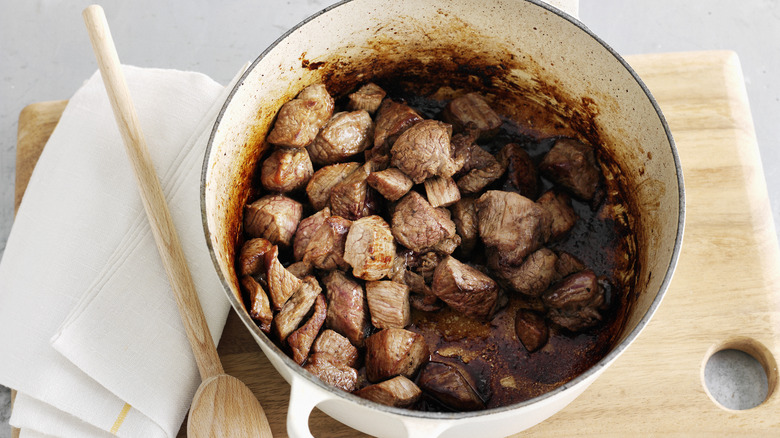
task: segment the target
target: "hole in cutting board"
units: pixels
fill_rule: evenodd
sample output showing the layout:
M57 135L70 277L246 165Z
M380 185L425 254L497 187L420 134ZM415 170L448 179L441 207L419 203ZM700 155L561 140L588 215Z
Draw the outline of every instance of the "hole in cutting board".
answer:
M708 395L719 405L730 410L746 410L760 405L773 393L778 379L777 365L771 353L762 345L756 341L748 338L737 338L710 350L702 371L703 384Z

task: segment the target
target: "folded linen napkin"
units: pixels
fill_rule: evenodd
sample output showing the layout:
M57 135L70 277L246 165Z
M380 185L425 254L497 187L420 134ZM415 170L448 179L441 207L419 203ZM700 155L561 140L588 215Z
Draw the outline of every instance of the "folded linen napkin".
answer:
M0 383L19 390L10 424L45 435L72 437L108 436L173 437L178 431L200 379L180 318L145 215L135 180L99 73L95 73L72 97L37 164L16 217L0 267ZM200 73L123 67L147 142L167 199L215 342L221 335L229 308L207 251L200 215L199 179L207 140L220 106L233 84L225 88Z

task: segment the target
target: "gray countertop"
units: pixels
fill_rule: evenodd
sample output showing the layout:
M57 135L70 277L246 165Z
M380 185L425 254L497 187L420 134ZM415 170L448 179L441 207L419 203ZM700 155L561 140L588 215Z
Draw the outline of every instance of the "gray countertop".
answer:
M650 1L580 0L580 18L587 26L621 54L725 49L737 52L741 60L776 227L780 222L780 87L777 82L780 72L780 4L773 0L654 0ZM334 2L330 0L247 1L231 0L222 2L138 0L134 1L103 0L104 7L123 63L141 66L200 71L225 84L245 62L252 60L281 34L304 18ZM13 220L14 179L17 121L21 109L28 104L48 100L68 99L97 68L80 13L91 1L28 1L0 0L0 255L4 250ZM712 362L707 372L712 381L711 391L722 393L726 403L738 408L761 398L761 372L738 377L745 361L755 372L755 365L737 352ZM10 409L8 390L0 386L0 438L10 437L10 430L7 425Z

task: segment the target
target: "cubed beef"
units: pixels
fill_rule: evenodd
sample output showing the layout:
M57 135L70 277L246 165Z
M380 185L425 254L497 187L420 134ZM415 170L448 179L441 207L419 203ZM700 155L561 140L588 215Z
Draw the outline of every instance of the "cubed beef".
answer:
M450 363L432 361L426 364L420 373L418 384L420 388L446 406L459 411L471 411L485 408L485 401L477 390L473 377L463 368Z
M314 140L307 148L313 162L320 165L330 164L344 161L368 148L372 144L374 125L368 112L364 110L350 112L340 112L333 115Z
M471 145L457 150L456 154L464 158L464 164L460 171L465 174L457 179L457 185L460 191L464 194L474 194L480 192L490 184L497 180L503 175L505 168L493 155L476 144Z
M269 294L271 299L272 305L275 310L280 310L286 302L299 288L301 284L301 280L288 271L281 263L278 259L278 246L273 246L265 255L265 261Z
M475 204L475 199L470 197L465 197L450 207L452 214L452 219L456 226L456 230L461 239L461 249L463 254L469 254L475 247L478 241L478 219Z
M324 270L342 269L346 269L350 266L344 259L345 244L347 235L351 226L352 222L339 216L329 216L311 237L301 260L312 263L314 267Z
M464 165L462 160L456 161L450 144L451 126L439 121L428 119L415 124L398 137L391 149L391 164L398 168L411 178L413 182L418 184L432 176L451 177Z
M444 239L455 236L455 224L443 211L433 207L417 192L411 191L396 204L392 217L392 232L394 236L401 244L415 252L419 252L434 246Z
M594 326L602 320L601 310L605 307L605 296L604 291L598 283L596 275L590 270L584 270L568 276L555 285L542 295L543 302L549 308L547 316L551 321L571 331L579 331Z
M257 321L259 328L266 333L270 332L273 315L268 297L260 284L249 275L241 276L241 286L248 295L250 303L249 315L253 320Z
M289 273L300 279L302 279L314 273L314 267L312 263L304 261L300 261L291 264L286 268Z
M432 177L424 180L424 185L428 201L433 207L446 207L451 205L461 199L461 195L458 186L451 177L444 178L442 177Z
M358 376L357 370L344 364L327 353L320 352L310 355L306 363L303 368L315 375L326 384L336 387L348 392L352 392L356 388Z
M265 272L265 253L270 250L273 244L264 238L254 238L246 241L242 246L239 255L239 275L255 275Z
M268 142L278 145L301 148L306 146L312 142L319 131L331 117L333 112L335 103L323 84L313 84L302 90L296 98L284 104L279 111L273 128L267 138Z
M295 260L302 260L309 243L312 237L316 232L325 222L327 218L331 216L331 212L329 207L325 207L325 208L310 216L301 220L294 237L293 246L293 252Z
M318 170L313 174L306 187L306 192L313 209L320 210L329 205L331 193L332 189L360 167L362 166L354 161L347 163L340 163L326 166Z
M561 251L562 252L557 253L557 257L555 265L555 275L552 282L556 283L562 279L570 275L583 270L586 268L585 264L574 256L569 253Z
M368 310L363 287L352 279L340 271L331 271L323 280L326 288L329 305L326 322L327 327L347 337L353 345L360 347L364 345L368 323Z
M509 143L502 148L496 156L497 159L506 170L506 177L502 190L516 192L530 199L536 199L538 193L539 179L536 168L528 152L520 145L516 143Z
M576 140L565 138L560 138L545 156L539 167L541 172L557 184L567 189L575 196L584 200L590 200L594 198L600 177L600 173L592 147Z
M349 94L347 108L353 111L358 110L365 110L372 115L376 112L387 93L379 86L373 83L369 83L364 85L355 92Z
M447 256L435 251L430 251L419 254L416 261L416 266L412 269L422 276L426 284L431 284L433 280L435 271L438 266Z
M357 366L358 358L358 350L351 344L347 338L332 330L326 329L318 336L312 347L312 353L326 353L348 366L354 368Z
M370 281L366 283L366 295L371 318L372 325L380 329L389 328L403 328L410 324L411 318L409 296L409 287L403 284L391 281Z
M413 185L412 180L397 168L388 168L388 169L376 172L372 172L367 179L367 183L381 194L385 198L390 201L396 201L409 192Z
M393 236L390 227L381 216L373 215L361 218L353 222L347 235L345 246L344 259L352 267L354 276L365 280L378 280L389 275L392 269L396 250Z
M369 381L378 382L398 375L402 375L413 379L419 369L429 359L429 351L424 337L417 333L398 328L388 328L375 333L366 340L366 375Z
M367 386L356 391L355 395L384 405L402 408L406 408L412 406L420 397L422 393L420 389L409 379L403 376L397 376L393 378L379 383Z
M278 147L263 161L261 168L261 183L266 190L273 192L291 192L305 187L314 172L312 162L306 149Z
M551 190L546 192L535 201L548 212L551 220L550 239L555 240L565 235L576 223L578 217L571 205L571 200L568 195Z
M285 303L274 319L274 326L280 339L283 343L287 338L299 325L303 319L308 313L315 301L322 291L315 277L310 276L302 280L299 288Z
M312 345L316 338L326 318L327 308L327 303L324 296L321 292L316 298L314 304L314 310L308 321L292 333L286 339L292 353L292 359L301 366L307 359Z
M534 297L538 297L548 288L555 277L556 273L555 264L556 266L557 257L555 253L547 248L543 247L532 253L527 257L519 267L509 266L504 266L497 262L498 257L493 256L488 258L491 267L500 277L504 279L509 287L513 290L527 296Z
M518 337L528 352L532 353L538 350L547 343L549 332L546 321L543 316L531 310L520 308L517 312L515 318L515 330Z
M371 188L367 185L367 178L371 172L372 168L372 163L368 162L353 172L342 181L332 188L330 199L331 211L333 215L337 215L352 220L378 213L379 209L379 195Z
M281 194L266 195L246 206L244 214L244 230L251 238L262 237L277 245L290 246L302 214L302 204Z
M420 114L407 105L402 103L396 102L390 99L385 99L380 106L376 115L374 138L374 154L381 155L385 155L389 153L390 149L400 134L415 124L423 120Z
M469 123L473 123L476 128L480 131L482 139L496 134L502 122L498 114L489 106L484 97L477 93L468 93L468 94L452 100L447 104L442 114L444 120L453 125L457 131L463 130Z
M460 313L478 318L486 318L494 308L498 297L499 287L495 281L480 271L455 259L450 256L440 263L434 274L432 287L433 293L449 306Z

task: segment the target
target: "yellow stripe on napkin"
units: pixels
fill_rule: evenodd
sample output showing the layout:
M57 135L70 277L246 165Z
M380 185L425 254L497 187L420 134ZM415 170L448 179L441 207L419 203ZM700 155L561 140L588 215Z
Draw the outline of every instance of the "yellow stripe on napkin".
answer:
M116 435L119 429L126 418L130 409L131 409L131 405L125 403L111 429L110 428L110 433Z

